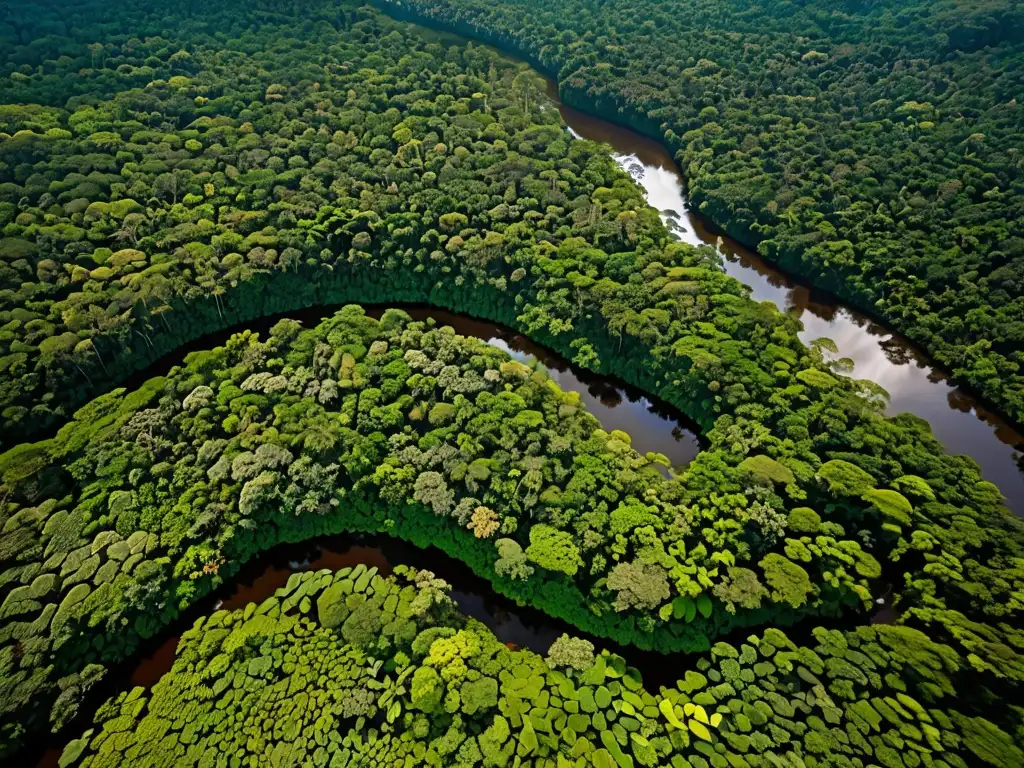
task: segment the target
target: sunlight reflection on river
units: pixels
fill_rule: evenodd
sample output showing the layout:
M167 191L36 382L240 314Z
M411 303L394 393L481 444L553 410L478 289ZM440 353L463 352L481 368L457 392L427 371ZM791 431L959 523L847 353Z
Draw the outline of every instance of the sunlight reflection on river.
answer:
M979 405L969 393L950 383L942 373L934 369L907 341L827 295L802 286L737 242L713 232L703 220L688 209L682 177L668 153L653 140L564 106L559 109L573 136L604 142L612 147L614 160L644 188L648 202L661 213L664 223L683 241L694 245L711 244L719 250L726 272L751 288L751 297L757 301L770 301L802 321L800 337L806 344L824 336L835 342L839 353L828 357L853 362L848 375L876 382L889 393L888 415L909 411L929 421L935 435L950 452L968 454L980 464L984 478L997 484L1016 513L1024 512L1024 476L1018 463L1018 449L1024 440L1019 433Z

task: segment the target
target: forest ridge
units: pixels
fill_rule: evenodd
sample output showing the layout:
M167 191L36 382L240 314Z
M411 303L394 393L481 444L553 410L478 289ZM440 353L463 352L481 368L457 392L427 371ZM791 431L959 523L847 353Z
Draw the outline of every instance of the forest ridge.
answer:
M1024 421L1024 153L1024 12L1018 3L773 3L755 5L727 0L569 2L555 5L529 0L381 1L382 6L460 30L525 57L557 79L564 102L629 126L658 139L673 152L686 179L692 205L721 228L787 270L833 292L900 331L1017 422Z

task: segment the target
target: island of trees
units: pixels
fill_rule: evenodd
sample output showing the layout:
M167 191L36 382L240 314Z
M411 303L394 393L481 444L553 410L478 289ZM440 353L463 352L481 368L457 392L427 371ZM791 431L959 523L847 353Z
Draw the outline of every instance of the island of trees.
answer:
M675 243L634 184L599 146L570 137L531 70L479 45L455 45L372 10L344 3L226 3L170 14L141 2L10 5L0 31L5 56L0 82L1 436L0 470L0 750L7 759L54 730L74 731L61 766L217 764L643 766L837 765L1018 766L1022 760L1024 657L1024 529L969 457L946 455L920 418L883 416L884 391L835 371L820 346L803 346L794 321L724 274L714 251ZM98 682L254 556L278 544L341 531L375 531L441 549L490 581L495 590L623 647L619 657L574 636L557 641L546 657L503 648L484 627L460 617L431 573L299 573L275 599L203 618L183 639L174 669L150 691L123 691L93 713L81 709ZM629 434L608 430L542 373L494 348L392 308L372 318L358 304L428 303L513 326L583 367L617 376L680 409L702 427L705 448L689 466L665 472L665 457L633 451ZM125 389L125 377L200 336L291 309L350 302L313 328L284 318L263 334L241 331ZM682 670L677 686L648 691L627 662L630 645L672 655ZM881 598L897 606L887 624L868 623Z

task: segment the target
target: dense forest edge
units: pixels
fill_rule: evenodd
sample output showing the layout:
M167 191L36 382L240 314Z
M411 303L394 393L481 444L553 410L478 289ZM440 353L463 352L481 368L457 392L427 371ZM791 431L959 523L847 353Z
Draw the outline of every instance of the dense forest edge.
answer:
M978 623L988 611L1014 609L1014 600L937 612L928 581L947 558L912 557L894 521L914 510L898 490L864 491L884 516L857 519L855 536L848 535L850 495L871 476L838 459L818 470L823 486L784 517L773 506L775 484L785 483L786 466L764 456L725 468L715 438L687 469L667 481L657 469L660 457L637 455L624 432L607 433L579 405L578 394L561 392L548 378L493 347L389 309L378 322L353 305L311 330L281 319L263 341L250 332L236 334L224 347L189 354L185 363L130 394L119 389L94 401L52 440L14 450L0 458L9 495L3 545L20 550L4 582L25 584L9 591L2 607L19 650L17 671L9 670L6 730L15 732L47 717L56 727L73 717L81 698L108 665L119 662L263 549L341 531L381 532L445 551L490 580L498 591L593 634L663 651L706 651L717 636L744 626L867 612L876 596L891 593L914 644L925 638L914 625L974 649L1001 636L1014 643L1013 630L993 615L991 626ZM1018 661L1004 656L984 674L974 666L957 698L958 712L984 708L988 697L1013 697ZM697 511L728 486L732 474L747 492L733 494L702 514ZM893 485L916 496L931 488L921 477L904 475ZM999 589L1006 573L979 571L977 589ZM989 555L988 566L1013 565L1019 534L1004 557ZM920 524L913 535L919 545L933 540L932 529ZM941 645L949 667L960 669L953 646ZM991 650L1004 655L1010 648L997 640Z
M1008 2L972 9L950 4L909 8L878 4L858 12L841 5L789 6L779 18L722 0L680 3L673 12L657 6L579 2L556 9L525 0L493 4L464 0L442 3L375 1L390 14L487 42L524 59L556 81L564 103L633 129L666 145L686 178L695 208L725 232L782 267L890 325L925 350L953 376L1018 425L1024 424L1022 265L1024 261L1024 156L1012 143L1024 128L1024 108L1015 97L1023 92L1024 46L1007 30L1024 24L1019 8Z
M0 456L0 734L5 755L73 717L80 701L106 670L266 547L340 530L375 531L441 547L508 594L595 635L662 651L706 652L723 632L817 616L823 623L867 616L877 597L895 597L899 624L828 637L795 674L814 688L796 705L779 702L771 727L735 704L757 734L733 742L692 713L732 694L724 687L639 732L644 740L666 729L653 754L694 747L688 764L757 763L768 753L897 764L906 739L923 764L1014 766L1020 756L1022 711L995 703L1020 699L1024 530L970 458L946 454L920 418L884 418L885 392L835 371L819 347L800 344L794 322L723 274L716 252L675 243L637 188L598 145L569 138L532 72L478 45L445 46L369 8L303 3L299 13L226 5L176 18L128 2L113 21L100 9L35 4L5 17L9 77L0 81L0 218L8 290L2 291L3 438L19 443ZM392 311L375 320L353 305L312 329L283 320L264 339L245 332L132 391L103 391L168 350L211 331L289 309L349 302L439 305L516 328L583 367L615 375L677 407L702 426L705 447L691 465L663 478L663 456L637 454L625 432L609 432L543 375L490 347ZM583 738L573 764L624 765L650 746L591 720L602 748ZM789 642L775 633L741 652L751 708L777 669L756 660ZM102 710L105 751L128 748L143 702L131 693L127 711ZM290 728L260 747L300 757L313 743ZM814 655L837 677L884 692L882 705L848 681L824 693ZM528 738L522 759L569 759L561 745ZM434 738L402 705L402 748ZM172 755L195 736L153 722ZM829 695L848 699L858 718L830 731L845 716ZM308 660L281 668L297 686ZM57 427L54 438L32 442L34 430Z
M908 750L924 756L919 764L962 767L977 755L987 759L1001 750L1011 759L1024 756L981 720L925 706L952 682L940 648L917 631L885 625L848 632L817 630L812 645L797 646L776 628L752 635L736 647L722 642L690 661L677 683L653 692L621 656L598 650L589 642L563 634L542 657L527 650L509 650L478 622L460 615L448 597L449 586L429 572L399 567L391 577L362 566L293 575L287 585L262 602L200 618L182 638L172 670L150 689L138 686L111 699L97 713L96 726L66 746L60 766L215 764L217 753L279 765L383 766L395 765L460 766L552 765L610 768L763 765L765 756L806 756L808 765L837 753L897 768ZM907 651L938 665L925 681L905 662ZM870 669L870 674L850 677L853 668Z

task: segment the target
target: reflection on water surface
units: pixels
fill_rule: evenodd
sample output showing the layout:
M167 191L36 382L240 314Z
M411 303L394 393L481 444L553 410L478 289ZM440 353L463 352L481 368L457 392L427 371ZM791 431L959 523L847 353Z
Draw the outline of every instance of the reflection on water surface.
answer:
M837 359L847 358L854 364L848 375L875 381L891 394L887 414L913 413L929 421L934 435L952 453L968 455L979 464L984 478L996 484L1007 498L1009 507L1017 514L1024 514L1024 475L1018 462L1024 437L1011 426L979 404L973 395L953 383L906 340L826 293L807 287L767 263L756 252L713 230L705 220L688 209L683 178L668 152L654 140L560 104L560 114L574 136L610 144L616 162L644 188L648 202L661 213L663 221L682 241L695 245L708 244L719 248L726 272L751 288L751 297L757 301L770 301L802 321L801 339L806 343L826 336L838 346ZM549 84L549 95L558 98Z

